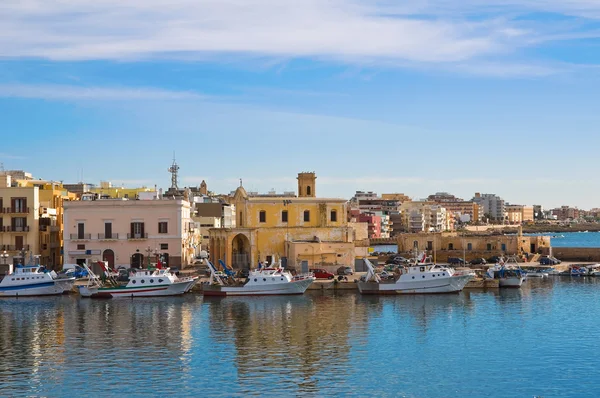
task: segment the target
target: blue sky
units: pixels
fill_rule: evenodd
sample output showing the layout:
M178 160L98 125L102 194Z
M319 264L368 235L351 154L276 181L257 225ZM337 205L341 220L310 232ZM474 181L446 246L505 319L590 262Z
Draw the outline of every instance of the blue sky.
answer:
M351 197L356 190L404 193L416 199L444 190L469 200L475 192L496 193L511 203L556 206L600 207L596 151L599 146L600 106L600 2L588 0L422 0L418 1L316 0L171 0L111 0L51 2L39 0L5 0L0 3L0 160L6 169L25 169L42 178L68 182L109 180L116 184L169 187L168 170L174 151L180 168L180 186L198 185L203 178L214 192L230 192L242 177L248 190L295 190L298 171L316 171L318 196Z

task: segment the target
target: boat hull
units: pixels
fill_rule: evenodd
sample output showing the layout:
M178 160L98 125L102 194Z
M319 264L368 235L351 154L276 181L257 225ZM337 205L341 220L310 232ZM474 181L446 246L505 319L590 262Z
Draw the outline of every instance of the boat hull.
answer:
M69 278L67 279L63 279L50 281L34 284L0 287L0 297L36 296L59 295L71 290L75 282L75 278Z
M525 278L521 277L509 277L507 278L500 278L499 281L499 287L516 288L520 288Z
M436 278L435 280L413 281L409 282L403 281L398 281L394 283L358 282L358 288L361 294L441 294L456 293L461 291L473 276L469 274L462 275L451 276L444 278Z
M232 286L210 285L208 284L203 286L203 294L206 296L234 296L267 295L298 295L303 294L314 280L315 279L310 278L282 283L273 283L272 285L247 287L248 286Z
M172 296L181 295L187 292L193 287L197 280L197 278L191 278L191 279L178 282L172 284L164 285L137 287L129 287L125 286L117 287L98 287L78 286L80 295L83 297L98 298L124 298L145 297Z

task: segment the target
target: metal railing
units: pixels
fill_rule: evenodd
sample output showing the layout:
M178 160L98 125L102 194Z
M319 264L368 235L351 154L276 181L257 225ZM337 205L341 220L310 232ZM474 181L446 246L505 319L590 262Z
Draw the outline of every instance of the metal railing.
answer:
M0 230L0 231L5 232L28 232L30 231L30 227L28 226L21 226L17 227L7 226L3 226Z
M98 239L101 240L117 240L119 239L119 235L118 233L114 233L108 234L99 233L98 235Z
M30 212L30 208L28 207L5 207L3 213L7 213L8 214L12 213L19 214L26 214Z
M127 239L131 240L138 239L147 239L148 237L148 233L133 233L135 234L128 233L127 235Z
M73 240L90 240L91 238L91 234L83 234L74 233L70 234L70 239Z
M2 248L2 250L9 251L18 251L22 250L29 251L30 249L30 245L26 244L21 246L11 245L0 245L0 248Z

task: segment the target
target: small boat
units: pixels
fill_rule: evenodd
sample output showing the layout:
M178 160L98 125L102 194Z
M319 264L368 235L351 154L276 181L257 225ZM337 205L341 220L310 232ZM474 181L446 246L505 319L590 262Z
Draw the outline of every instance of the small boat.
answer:
M391 278L383 278L377 274L373 265L367 258L363 260L367 268L367 273L364 279L358 282L358 287L361 294L419 294L454 293L460 292L465 286L475 275L472 271L457 272L451 268L432 263L423 253L420 262L416 261L412 261L409 265L398 268Z
M600 264L592 264L594 265L589 265L586 267L588 270L588 276L599 277L600 277Z
M53 271L47 271L44 266L36 265L17 265L13 272L3 277L0 283L0 296L34 296L57 295L70 291L73 287L75 282L75 277L65 277L61 278Z
M539 278L548 277L554 270L555 269L551 267L549 268L546 266L540 267L532 266L528 266L526 270L523 270L524 273L526 278Z
M582 265L570 265L569 268L569 275L577 277L578 276L587 276L588 274L588 269L586 266Z
M316 279L312 273L293 276L290 272L283 269L280 265L276 267L265 267L250 271L245 283L233 277L233 271L224 266L224 272L218 271L209 260L208 263L211 274L209 283L203 285L203 294L206 296L229 296L252 295L286 295L303 294L313 282Z
M84 264L89 276L88 284L84 285L78 286L81 297L102 298L115 298L124 297L128 298L139 297L170 296L181 295L189 291L195 285L198 280L198 276L181 278L170 272L169 268L162 268L160 261L158 263L156 269L142 269L131 273L127 284L121 284L111 275L103 262L98 262L105 274L104 281L92 272L90 268Z
M506 263L495 264L489 268L486 273L486 276L491 279L499 279L499 287L510 287L519 288L525 279L525 273L518 264L516 257L513 256L508 258Z

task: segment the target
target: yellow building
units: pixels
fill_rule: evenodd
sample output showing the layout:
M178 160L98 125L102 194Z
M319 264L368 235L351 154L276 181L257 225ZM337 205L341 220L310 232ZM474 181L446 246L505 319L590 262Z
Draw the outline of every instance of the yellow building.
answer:
M3 173L0 177L0 247L2 256L0 260L3 264L22 264L29 259L30 254L35 255L39 253L39 187L26 187L12 186L12 176Z
M398 253L407 253L415 250L420 251L425 250L430 254L435 256L437 261L446 261L448 257L464 257L468 261L475 258L488 257L495 255L518 255L541 252L550 248L550 237L544 236L524 236L520 233L516 235L483 234L465 234L453 232L447 233L421 233L403 234L397 237Z
M10 258L26 252L26 256L39 255L40 263L54 269L59 269L63 262L62 254L63 240L63 200L72 200L76 198L75 194L67 192L60 183L40 180L27 179L14 181L10 175L2 175L0 179L1 184L0 193L0 206L3 220L1 221L0 242L3 247L2 251L6 250Z
M100 186L91 188L89 192L98 194L102 198L114 198L137 199L141 193L147 192L152 193L156 193L156 189L152 188L152 189L144 186L137 188L113 187L111 183L106 181L101 181Z
M347 219L347 200L340 199L316 198L316 177L314 173L298 173L298 196L280 195L249 195L242 186L237 189L231 202L236 206L236 228L214 228L209 230L210 242L210 257L215 264L220 259L236 269L255 268L259 261L270 264L281 259L283 265L300 269L303 260L311 267L317 266L332 270L342 265L353 266L355 257L354 229Z

